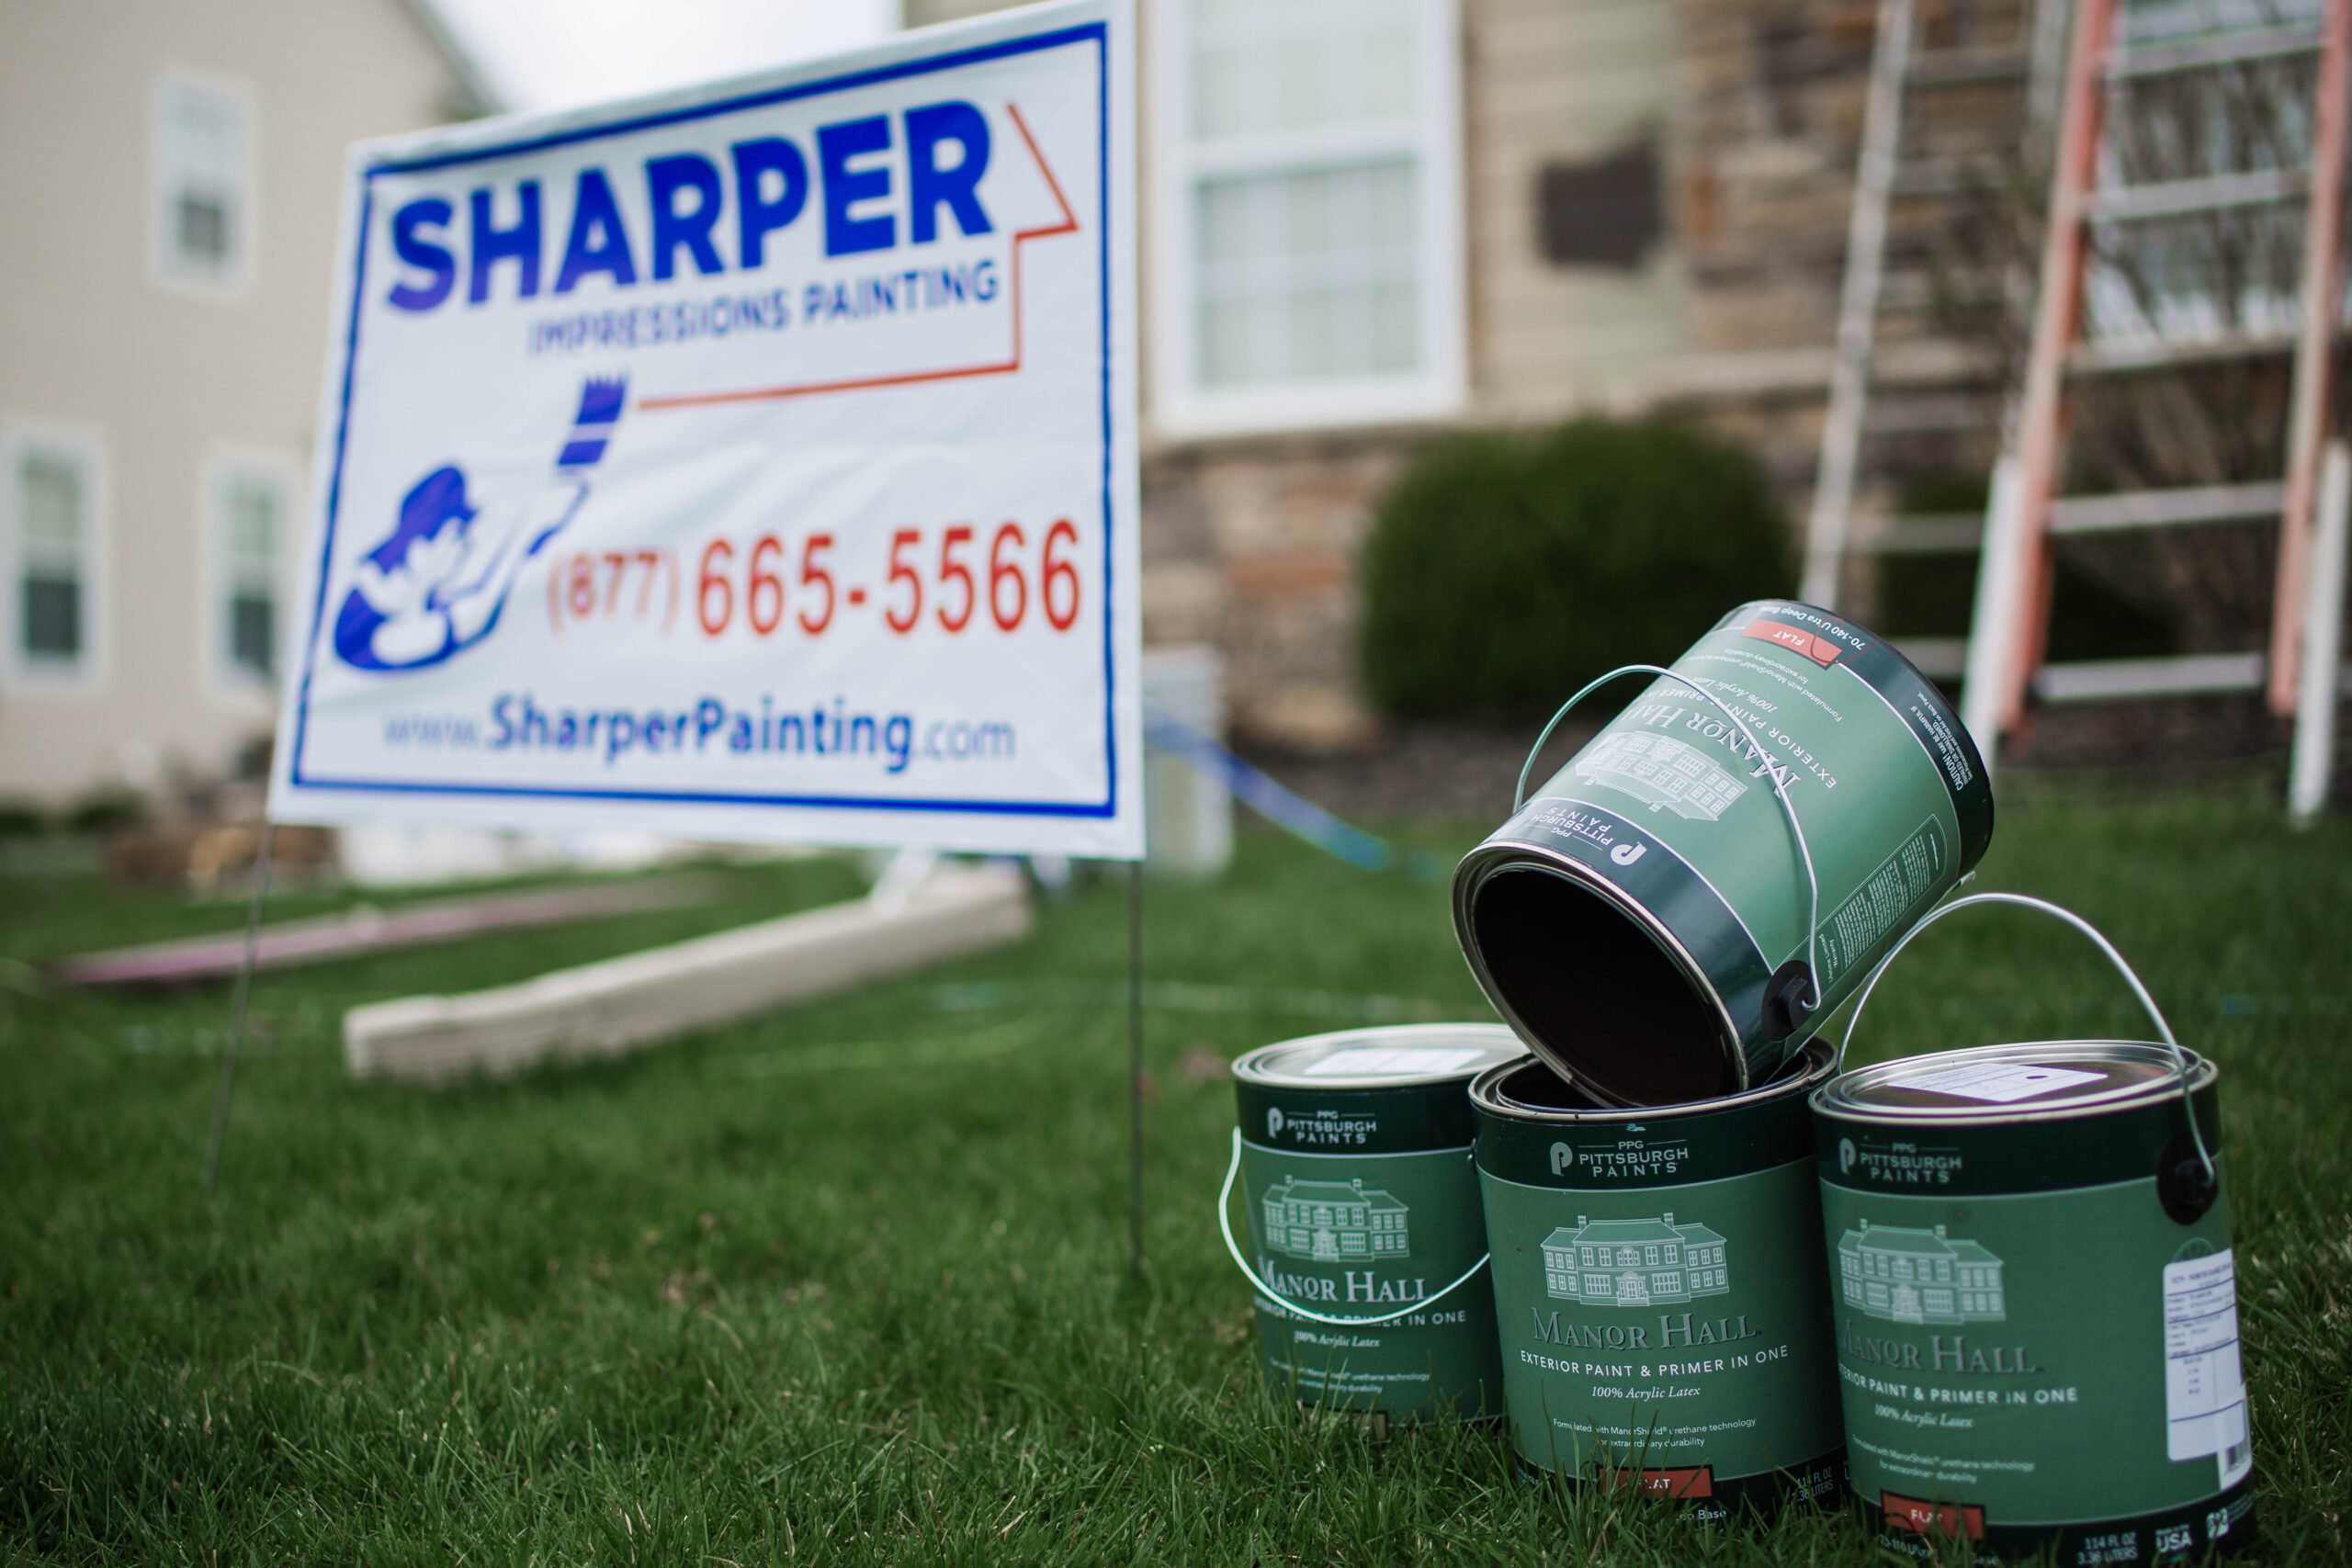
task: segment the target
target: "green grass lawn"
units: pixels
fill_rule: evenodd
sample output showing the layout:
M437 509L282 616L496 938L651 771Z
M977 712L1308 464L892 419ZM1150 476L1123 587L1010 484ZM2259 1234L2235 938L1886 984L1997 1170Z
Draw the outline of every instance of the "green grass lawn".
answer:
M1232 1116L1229 1085L1201 1060L1367 1018L1489 1017L1454 948L1442 885L1365 875L1256 831L1224 883L1148 888L1149 1267L1141 1290L1125 1290L1125 892L1114 877L1050 909L1023 946L612 1062L436 1091L347 1081L338 1043L342 1010L394 994L487 985L848 895L859 885L847 863L824 860L727 872L726 902L263 977L218 1193L198 1189L229 999L225 987L141 999L45 992L29 965L75 949L234 925L241 911L53 877L0 882L0 1549L29 1560L182 1562L1379 1562L1858 1563L1882 1560L1842 1515L1694 1532L1645 1502L1521 1484L1491 1432L1437 1428L1373 1444L1347 1427L1303 1422L1261 1392L1246 1341L1249 1305L1211 1217ZM2187 1043L2219 1058L2262 1491L2260 1562L2343 1562L2352 1544L2352 829L2289 834L2267 802L2205 797L2097 806L2062 796L2007 810L1978 885L2036 891L2083 910L2134 959ZM2007 910L1959 917L1920 942L1874 1000L1858 1056L2005 1039L2146 1033L2087 944ZM1476 833L1414 829L1416 846L1457 855ZM287 897L279 917L333 906Z

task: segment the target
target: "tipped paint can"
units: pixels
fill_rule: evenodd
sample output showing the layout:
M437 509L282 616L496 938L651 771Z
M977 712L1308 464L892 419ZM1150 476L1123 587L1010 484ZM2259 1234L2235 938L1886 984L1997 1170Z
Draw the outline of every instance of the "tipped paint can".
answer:
M1471 1091L1508 1414L1517 1452L1525 1465L1566 1478L1674 1498L1697 1517L1720 1520L1741 1506L1770 1511L1790 1501L1834 1497L1843 1489L1843 1440L1831 1348L1828 1292L1816 1267L1822 1227L1807 1098L1832 1071L1826 1043L1815 1043L1781 1081L1703 1103L1634 1109L1596 1105L1531 1055L1481 1075Z
M1993 800L1981 757L1942 695L1888 642L1837 615L1789 601L1758 601L1734 610L1668 669L1633 665L1579 691L1552 723L1603 682L1637 671L1659 677L1459 865L1453 887L1455 932L1474 973L1498 1010L1552 1067L1604 1104L1674 1104L1731 1094L1770 1080L1895 939L1981 859L1993 833Z
M1521 1043L1502 1025L1462 1023L1384 1027L1334 1032L1265 1046L1233 1064L1239 1122L1218 1215L1229 1252L1252 1286L1261 1369L1277 1394L1314 1408L1367 1416L1376 1424L1498 1415L1502 1405L1467 1088L1483 1069L1522 1054ZM1248 1220L1250 1256L1244 1257L1230 1223L1231 1197L1238 1179Z
M2125 976L2155 1023L2163 1043L2083 1041L1991 1045L1894 1061L1842 1073L1814 1096L1828 1274L1835 1294L1837 1356L1855 1488L1883 1544L1915 1556L1928 1555L1930 1537L1956 1538L1973 1562L2052 1552L2060 1563L2150 1562L2235 1549L2254 1535L2252 1456L2224 1174L2219 1157L2215 1065L2181 1048L2136 976L2087 921L2040 900L1993 893L1953 901L1919 926L1975 903L2009 902L2056 915L2089 936ZM1865 1002L1892 952L1860 992Z

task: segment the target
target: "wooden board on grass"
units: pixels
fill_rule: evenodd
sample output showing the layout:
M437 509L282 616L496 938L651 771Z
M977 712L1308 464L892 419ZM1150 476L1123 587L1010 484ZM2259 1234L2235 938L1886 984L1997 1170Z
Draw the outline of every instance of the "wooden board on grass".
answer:
M416 903L387 910L362 904L344 913L266 926L257 933L254 969L272 969L605 916L674 908L707 901L718 885L709 876L672 876L599 885L562 886ZM165 987L231 976L238 971L245 939L243 929L210 935L70 956L51 965L50 978L57 984L82 987Z
M1023 875L1011 865L940 866L911 889L844 902L698 939L549 974L518 985L461 995L407 998L355 1009L345 1017L345 1057L354 1076L436 1081L474 1074L503 1076L544 1061L609 1055L937 961L1019 940L1030 931L1032 919Z

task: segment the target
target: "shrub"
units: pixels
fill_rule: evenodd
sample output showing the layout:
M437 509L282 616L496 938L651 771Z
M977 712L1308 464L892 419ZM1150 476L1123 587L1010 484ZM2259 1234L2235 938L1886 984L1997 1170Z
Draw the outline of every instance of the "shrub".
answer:
M66 814L65 826L73 833L103 835L143 821L147 815L146 804L141 796L125 788L108 786L95 790L79 799Z
M1787 522L1758 464L1742 449L1678 423L1581 418L1535 439L1480 432L1446 437L1428 448L1385 497L1365 550L1362 668L1374 702L1396 716L1520 719L1548 713L1586 682L1623 663L1669 663L1726 611L1747 600L1792 592Z

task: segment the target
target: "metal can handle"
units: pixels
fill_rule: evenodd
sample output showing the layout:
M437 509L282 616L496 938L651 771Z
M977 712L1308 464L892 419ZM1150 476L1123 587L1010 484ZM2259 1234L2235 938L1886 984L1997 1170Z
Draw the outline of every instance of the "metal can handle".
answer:
M1770 765L1770 754L1733 710L1690 678L1655 664L1637 663L1620 667L1587 683L1562 705L1540 732L1519 774L1511 809L1514 817L1523 806L1530 775L1542 749L1566 715L1587 696L1603 685L1629 674L1646 673L1675 681L1720 711L1746 741L1753 754L1768 762L1766 773L1783 808L1805 873L1811 899L1806 935L1806 980L1812 990L1811 1000L1803 1004L1807 1013L1818 1009L1823 997L1817 958L1820 892L1817 874L1805 836L1781 773Z
M1242 1144L1241 1131L1237 1127L1233 1134L1232 1156L1218 1201L1218 1218L1227 1249L1240 1271L1259 1292L1288 1312L1308 1320L1337 1326L1376 1325L1430 1309L1487 1266L1491 1254L1484 1254L1470 1268L1438 1292L1392 1312L1364 1317L1342 1317L1324 1314L1293 1302L1267 1283L1250 1265L1238 1248L1230 1224L1230 1197L1240 1165Z
M1948 901L1921 917L1880 960L1860 989L1838 1047L1836 1070L1841 1073L1852 1033L1877 983L1899 953L1930 924L1964 908L1987 904L2007 904L2035 910L2055 917L2087 936L2122 976L2156 1027L2163 1043L2170 1050L2180 1082L2182 1101L2191 1140L2207 1182L2219 1181L2214 1161L2207 1147L2191 1104L2191 1069L2189 1058L2143 983L2112 943L2086 919L2054 903L2024 894L1987 891Z

